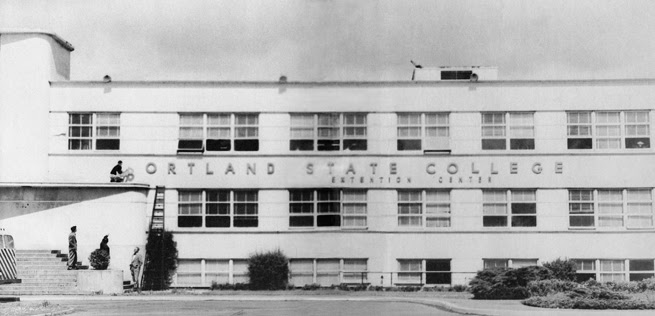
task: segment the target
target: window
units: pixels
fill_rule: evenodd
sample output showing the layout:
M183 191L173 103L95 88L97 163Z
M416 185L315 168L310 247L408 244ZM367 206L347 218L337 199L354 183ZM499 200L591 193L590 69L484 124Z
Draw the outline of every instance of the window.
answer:
M600 281L602 282L613 281L618 282L625 281L625 260L600 260Z
M518 268L530 266L536 266L538 263L538 259L483 259L483 269L507 268Z
M629 276L629 281L640 281L646 279L651 278L655 276L655 267L653 259L648 259L646 260L629 260L630 269Z
M398 262L399 267L398 278L398 283L401 284L451 284L451 259L399 259Z
M68 150L120 150L120 113L71 113L69 115Z
M650 134L649 111L597 111L595 112L589 111L583 112L567 112L567 121L568 149L590 149L594 148L598 149L643 148L650 148Z
M344 113L294 114L291 114L291 130L290 151L315 151L362 150L367 150L367 115L358 113Z
M289 259L289 270L290 276L289 283L299 287L309 284L319 284L322 286L329 286L343 283L356 284L368 284L367 259L353 258L345 258L341 259L337 258L328 259Z
M582 259L577 259L573 261L576 263L576 282L584 282L590 279L596 279L596 260Z
M474 73L470 70L465 70L467 71L441 71L441 80L470 80L471 76Z
M401 151L412 150L441 150L449 148L449 113L397 113L397 150Z
M483 190L483 227L506 227L510 225L513 227L536 227L537 223L536 210L536 190Z
M606 282L611 281L615 282L628 281L638 281L654 277L655 275L655 269L654 264L655 260L651 259L632 259L628 260L620 259L575 259L577 268L576 275L576 281L583 282L592 279L597 279L602 282Z
M403 227L426 227L430 228L439 227L451 227L450 191L426 190L400 190L398 193L398 226Z
M197 191L178 191L178 227L203 227L203 217L204 219L204 227L211 228L250 227L258 227L258 195L257 191L245 190L199 190Z
M653 228L653 213L651 189L599 189L597 190L587 189L581 190L569 190L569 211L570 227L577 228L609 227L642 228Z
M509 148L512 150L530 150L535 149L534 136L534 113L522 113L518 112L514 113L494 112L489 113L482 113L482 150L503 150L507 149L507 121L509 121Z
M289 223L289 227L333 227L356 228L365 228L367 225L367 192L362 190L317 189L319 190L290 190Z
M174 279L174 286L182 287L195 286L202 286L209 287L214 282L221 284L248 283L247 270L247 260L243 259L178 259L178 265Z
M199 113L191 113L193 114L180 113L180 123L178 149L178 153L200 153L206 151L210 152L221 151L259 151L258 126L259 114Z

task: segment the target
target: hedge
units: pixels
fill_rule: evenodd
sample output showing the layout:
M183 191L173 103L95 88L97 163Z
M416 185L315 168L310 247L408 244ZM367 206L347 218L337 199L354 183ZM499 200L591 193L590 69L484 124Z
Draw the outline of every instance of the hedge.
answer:
M618 299L596 299L580 297L572 298L562 292L554 295L543 297L532 297L526 300L522 301L523 304L535 307L551 308L584 309L615 309L619 310L634 309L655 309L655 301L632 299L616 300Z

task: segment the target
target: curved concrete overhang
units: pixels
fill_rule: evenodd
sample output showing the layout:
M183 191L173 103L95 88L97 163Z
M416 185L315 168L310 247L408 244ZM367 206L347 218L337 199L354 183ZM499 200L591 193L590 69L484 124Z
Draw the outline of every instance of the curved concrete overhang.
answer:
M110 188L114 189L118 188L125 189L137 189L150 190L150 184L130 183L86 183L42 182L0 182L0 188L5 187L32 187L55 188Z
M63 47L69 51L74 51L73 45L56 34L55 33L37 29L36 30L30 29L0 29L0 36L4 34L34 34L45 35L50 37Z

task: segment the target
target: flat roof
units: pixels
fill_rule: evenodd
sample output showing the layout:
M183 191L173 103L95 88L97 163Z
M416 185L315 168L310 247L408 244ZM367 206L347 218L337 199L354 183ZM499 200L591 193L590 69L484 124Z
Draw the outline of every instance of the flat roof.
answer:
M56 187L79 188L110 188L133 189L150 189L150 184L134 183L82 183L60 182L0 182L0 187Z
M38 29L0 29L0 36L4 34L37 34L49 36L63 47L69 51L73 51L74 49L73 45L56 34L55 33L42 30Z
M603 85L626 84L655 84L655 78L635 78L633 79L589 79L567 80L500 80L480 81L472 82L467 80L447 81L413 81L409 80L395 81L290 81L286 82L272 81L203 81L153 80L149 81L145 80L132 80L118 81L114 80L107 82L96 80L87 80L73 81L69 80L59 81L50 81L51 86L72 87L96 86L103 87L146 86L197 86L236 87L240 86L247 87L273 87L277 88L286 87L314 87L333 86L337 87L360 86L378 86L382 87L399 86L488 86L519 85L523 86L540 85Z

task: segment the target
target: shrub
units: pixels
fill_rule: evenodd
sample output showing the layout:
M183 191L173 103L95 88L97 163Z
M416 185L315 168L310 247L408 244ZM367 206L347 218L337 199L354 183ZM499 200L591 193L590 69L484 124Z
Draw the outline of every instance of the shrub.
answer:
M154 233L149 234L146 246L146 254L147 258L145 263L144 272L143 288L147 290L163 290L168 288L172 281L172 277L177 267L177 257L178 253L172 232L166 231L159 235Z
M463 292L467 290L468 288L468 286L467 285L457 284L459 285L455 285L451 288L456 292Z
M288 266L288 258L279 250L271 251L264 253L256 253L250 256L248 263L248 274L250 281L250 286L252 290L277 290L286 288L288 281L288 275L289 271Z
M552 272L553 278L561 280L570 281L574 281L576 278L576 271L577 269L576 264L573 260L565 259L561 259L559 258L553 261L543 263L543 267L547 268Z
M301 289L303 290L307 290L312 291L317 290L321 288L320 284L314 283L312 284L305 284Z
M225 283L220 284L214 281L213 280L210 289L213 290L248 290L249 288L249 284L245 283L237 283L233 284Z
M547 268L536 266L529 266L516 269L508 268L498 268L479 271L476 276L470 283L470 292L474 295L474 299L521 299L529 297L530 293L527 288L528 282L552 278L552 272Z
M619 310L632 309L655 309L655 302L653 301L630 299L625 300L603 299L595 299L579 297L575 298L571 298L563 293L559 293L559 294L542 297L533 297L521 302L525 305L537 307L552 308L583 309L615 309Z
M88 259L92 267L97 270L105 270L108 268L110 261L110 257L108 252L104 250L96 249L90 255Z
M557 279L553 279L549 280L541 280L533 281L529 282L527 287L529 292L531 296L545 296L549 294L559 293L569 291L581 286L580 284L572 281L568 281Z

